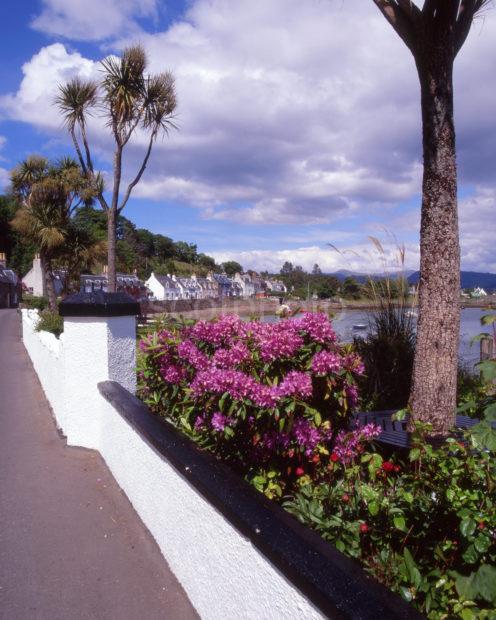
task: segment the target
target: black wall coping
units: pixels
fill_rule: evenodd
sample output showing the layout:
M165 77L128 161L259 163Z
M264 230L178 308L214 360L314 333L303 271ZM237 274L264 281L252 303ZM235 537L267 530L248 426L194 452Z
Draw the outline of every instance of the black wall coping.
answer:
M99 391L133 429L169 463L244 536L248 538L285 577L328 617L358 620L419 619L423 617L411 606L377 582L367 576L357 562L345 556L323 540L317 533L300 523L281 507L264 496L212 455L201 451L191 440L180 433L168 422L150 412L146 405L116 382L106 381L98 384Z
M112 293L99 290L91 292L83 292L75 293L65 298L59 305L59 314L64 317L106 317L129 316L135 316L140 314L140 310L139 303L127 294L122 292Z

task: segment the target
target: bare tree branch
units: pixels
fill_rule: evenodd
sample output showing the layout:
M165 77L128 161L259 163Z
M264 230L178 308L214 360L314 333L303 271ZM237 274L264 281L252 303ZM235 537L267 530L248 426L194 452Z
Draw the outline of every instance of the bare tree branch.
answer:
M390 0L372 0L376 5L384 16L407 46L414 53L414 36L413 21L397 3Z
M395 0L403 12L413 21L416 21L422 18L422 13L418 7L413 0Z
M470 31L473 20L476 13L489 3L487 0L462 0L459 9L455 29L455 56L459 52L465 41Z
M153 130L151 134L147 150L141 166L136 176L133 180L128 186L126 193L122 202L117 212L119 214L124 208L130 197L133 188L137 185L141 178L146 168L158 130L157 125Z

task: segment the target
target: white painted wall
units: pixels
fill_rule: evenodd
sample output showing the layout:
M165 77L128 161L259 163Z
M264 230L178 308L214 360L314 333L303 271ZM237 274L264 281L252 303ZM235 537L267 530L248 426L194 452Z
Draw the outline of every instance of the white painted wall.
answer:
M153 272L152 273L149 278L145 281L145 285L152 293L154 298L158 300L165 300L165 290L163 285L158 281Z
M38 296L42 296L46 295L46 286L41 266L41 261L39 257L34 257L32 267L24 277L21 282L29 289L33 289L32 290L33 295Z
M97 318L65 318L64 332L59 340L45 332L36 332L37 311L22 310L23 340L57 420L69 443L99 450L117 481L132 503L138 514L157 542L164 556L201 617L207 620L291 620L296 619L313 620L325 618L321 612L284 577L247 538L241 535L219 511L209 504L173 466L153 449L115 410L98 392L96 383L106 380L118 381L131 392L135 392L135 317Z

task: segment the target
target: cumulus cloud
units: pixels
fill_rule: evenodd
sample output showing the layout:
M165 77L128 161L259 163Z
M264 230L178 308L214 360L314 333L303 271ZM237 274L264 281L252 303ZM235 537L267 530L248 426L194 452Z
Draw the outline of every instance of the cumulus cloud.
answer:
M96 41L127 34L132 34L136 35L141 31L138 20L147 17L156 17L158 0L42 0L43 7L41 13L32 20L31 26L35 29L50 35L59 35L73 40Z
M241 0L194 0L185 14L160 33L141 32L139 38L148 51L152 71L172 70L177 78L179 131L158 144L143 180L137 187L135 196L157 200L172 200L200 209L204 218L255 224L325 225L355 214L385 213L389 224L396 206L420 193L421 163L420 96L412 56L371 2L332 0L268 0L260 3ZM474 27L456 62L455 81L460 183L493 189L493 166L496 137L496 91L493 87L493 59L496 54L496 12L489 11ZM44 47L23 66L24 77L17 92L0 98L0 110L10 118L23 120L54 133L60 131L60 119L49 103L57 84L72 75L97 76L98 65L58 43ZM133 41L140 16L153 14L157 7L156 1L77 0L45 0L43 12L34 22L36 28L73 38L112 39L116 50ZM102 125L94 124L92 136L104 161L111 162L111 146ZM141 135L126 156L129 171L136 168L145 143ZM476 263L475 246L466 260ZM489 209L483 208L480 217L490 217ZM91 15L93 31L87 23Z

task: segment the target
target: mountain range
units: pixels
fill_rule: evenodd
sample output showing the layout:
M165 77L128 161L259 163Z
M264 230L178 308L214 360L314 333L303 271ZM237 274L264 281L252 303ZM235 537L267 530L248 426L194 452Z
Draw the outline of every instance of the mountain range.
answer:
M471 289L476 287L480 287L484 289L488 292L496 289L496 274L490 273L470 271L460 271L461 283L461 288L466 289ZM336 277L339 281L344 281L347 277L351 277L361 284L366 283L370 278L377 279L382 279L385 275L375 274L370 274L359 273L343 269L327 274ZM388 273L389 278L404 277L408 279L409 284L416 284L419 282L420 272L412 270L405 270L401 271Z

